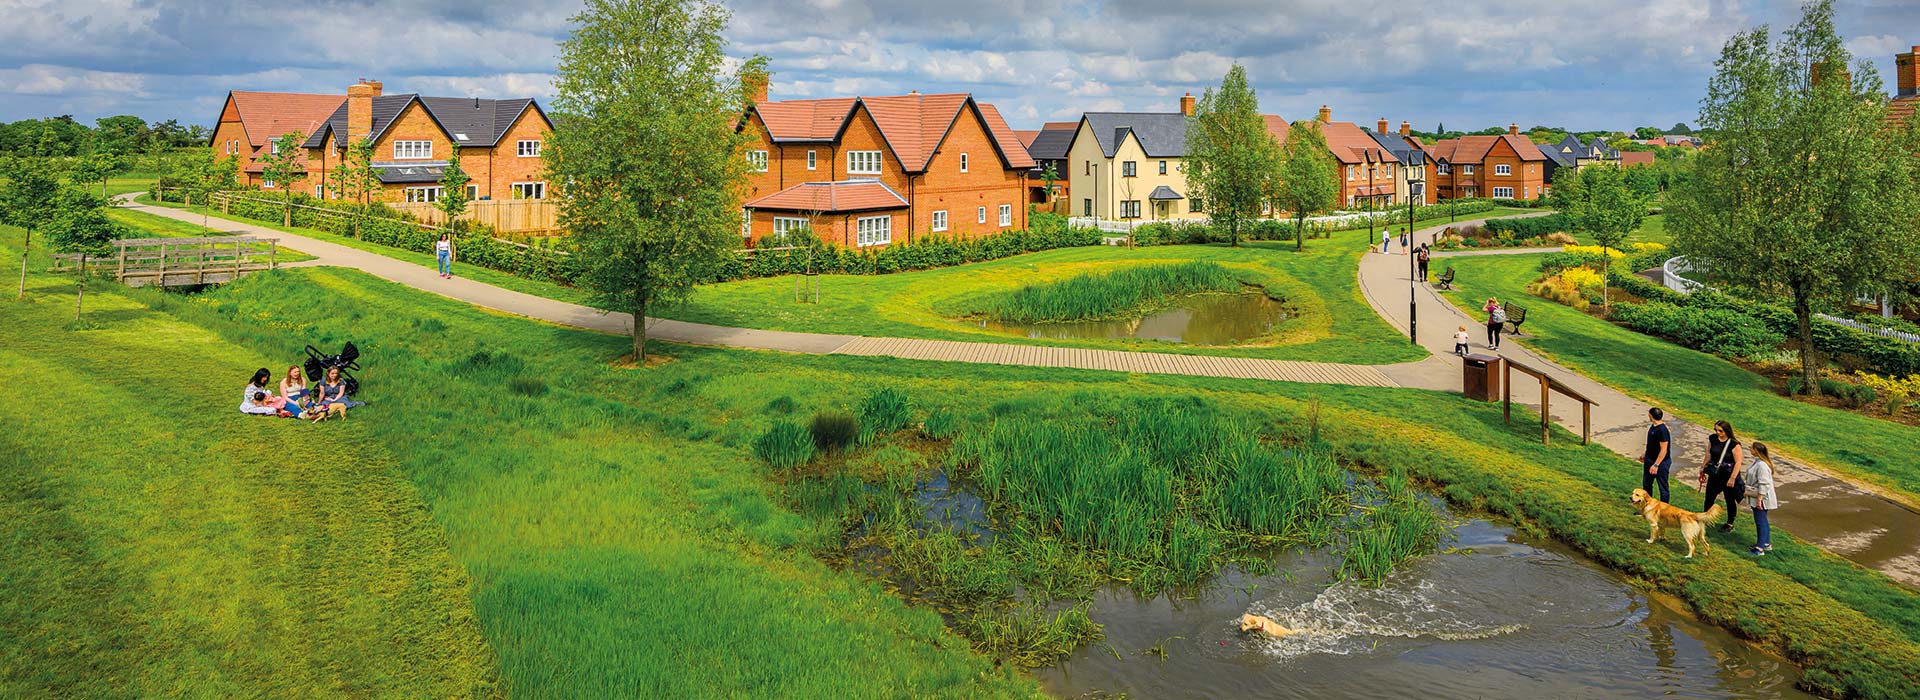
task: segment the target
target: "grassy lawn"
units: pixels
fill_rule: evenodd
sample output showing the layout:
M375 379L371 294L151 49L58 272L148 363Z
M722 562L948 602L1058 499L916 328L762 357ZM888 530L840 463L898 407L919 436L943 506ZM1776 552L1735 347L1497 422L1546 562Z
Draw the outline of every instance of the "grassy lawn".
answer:
M134 230L137 237L172 238L189 238L221 235L218 231L210 232L197 224L180 221L142 212L119 208L108 209L109 218ZM316 257L284 246L278 246L276 257L279 263L288 263L312 260Z
M883 275L821 275L819 305L794 302L794 277L752 279L700 287L686 306L662 312L665 317L714 324L797 331L1154 351L1368 364L1383 364L1418 359L1419 354L1398 340L1397 332L1374 314L1359 292L1356 273L1358 258L1370 248L1364 229L1307 242L1306 251L1296 253L1292 242L1260 241L1233 248L1223 244L1162 246L1130 249L1104 246L1054 250L947 268ZM1240 346L1204 347L1134 339L1094 340L1027 338L988 330L954 317L964 314L979 299L1033 285L1141 265L1182 263L1207 260L1230 268L1246 282L1263 285L1290 303L1294 315L1265 337ZM1473 216L1501 216L1524 211L1504 209ZM1445 221L1421 221L1423 227Z
M1628 235L1625 243L1644 242L1650 242L1671 245L1671 237L1666 231L1666 220L1664 214L1657 214L1646 217L1640 227ZM1583 245L1598 245L1590 234L1580 233L1575 235L1576 241Z
M1523 342L1566 366L1704 425L1719 418L1729 420L1742 434L1765 440L1786 454L1911 495L1920 493L1920 458L1913 450L1920 442L1920 429L1861 415L1798 402L1776 394L1768 380L1717 357L1622 328L1564 306L1523 294L1525 285L1538 277L1539 255L1449 259L1460 274L1451 301L1478 314L1478 301L1490 296L1519 300L1530 311Z

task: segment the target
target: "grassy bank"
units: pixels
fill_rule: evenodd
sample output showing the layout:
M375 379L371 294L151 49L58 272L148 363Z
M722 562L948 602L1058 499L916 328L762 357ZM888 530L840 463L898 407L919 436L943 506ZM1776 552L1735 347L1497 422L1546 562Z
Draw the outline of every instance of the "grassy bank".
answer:
M1538 276L1539 255L1448 259L1460 274L1448 298L1471 313L1478 313L1478 301L1490 296L1518 300L1530 310L1522 342L1564 365L1701 424L1725 418L1743 435L1768 442L1779 453L1813 462L1837 472L1905 493L1910 502L1920 500L1920 456L1913 447L1920 444L1920 428L1796 401L1778 394L1769 380L1722 359L1623 328L1565 306L1523 294L1524 287Z

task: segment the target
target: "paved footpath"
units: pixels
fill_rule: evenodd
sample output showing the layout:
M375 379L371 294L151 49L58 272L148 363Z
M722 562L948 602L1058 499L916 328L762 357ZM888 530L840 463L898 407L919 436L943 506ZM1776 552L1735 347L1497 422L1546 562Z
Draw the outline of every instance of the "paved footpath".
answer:
M1424 360L1394 365L1372 366L994 343L870 337L737 328L662 319L648 319L648 338L675 343L791 352L1218 377L1312 383L1460 391L1462 363L1451 354L1453 328L1464 323L1482 341L1482 324L1454 308L1425 284L1413 288L1405 254L1365 254L1357 272L1362 292L1378 314L1401 331L1406 330L1409 295L1418 309L1421 345L1432 353ZM1782 459L1783 507L1777 519L1795 534L1902 581L1920 586L1920 538L1920 514L1812 467ZM388 280L494 310L569 326L621 334L629 334L633 317L505 289L459 277L444 280L431 268L321 240L215 216L225 232L279 239L286 247L316 256L316 260L301 264L351 267ZM1539 356L1519 343L1508 343L1497 353L1541 370L1599 403L1593 413L1595 440L1632 459L1639 458L1648 405ZM1706 433L1691 425L1673 420L1677 451L1672 481L1682 505L1698 501L1690 489ZM198 224L202 217L182 210L137 204L122 195L118 203L133 210ZM1554 420L1578 432L1579 416L1555 412ZM1415 241L1430 240L1444 225L1415 232ZM1487 251L1479 254L1525 254L1551 249ZM1577 403L1565 398L1557 407L1577 410ZM1461 226L1484 222L1472 219L1448 225ZM1438 270L1452 253L1440 253ZM1537 410L1537 402L1515 400Z
M1461 361L1452 355L1452 334L1464 324L1473 338L1472 352L1496 354L1541 371L1597 402L1592 415L1594 440L1637 462L1644 448L1648 404L1558 364L1506 336L1499 351L1487 350L1483 320L1469 317L1438 294L1429 284L1413 285L1405 254L1381 254L1376 251L1365 255L1358 271L1362 293L1378 314L1401 331L1407 331L1410 295L1417 313L1419 343L1433 355L1426 361L1382 368L1400 386L1453 391L1461 390ZM1777 456L1782 507L1773 519L1792 533L1851 560L1914 586L1920 583L1920 518L1920 514L1863 486L1839 478L1812 465ZM1703 460L1708 430L1670 416L1675 452L1670 481L1674 501L1693 510L1703 502L1693 480ZM1555 394L1553 420L1577 433L1580 429L1580 407L1577 401ZM1450 257L1548 252L1557 248L1437 253L1429 271L1437 278ZM1515 372L1515 401L1538 411L1538 401L1520 401L1519 396L1538 397L1537 380ZM1444 225L1415 232L1414 241L1429 241ZM1750 515L1743 506L1739 527L1751 533ZM1526 299L1522 305L1553 303L1542 299ZM1456 282L1472 287L1472 279L1463 277ZM1764 437L1742 432L1750 440Z

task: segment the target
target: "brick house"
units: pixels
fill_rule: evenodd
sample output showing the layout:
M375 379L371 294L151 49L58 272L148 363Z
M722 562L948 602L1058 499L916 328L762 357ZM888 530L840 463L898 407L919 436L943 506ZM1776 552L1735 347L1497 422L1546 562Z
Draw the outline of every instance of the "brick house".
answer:
M1329 150L1338 163L1339 201L1344 208L1379 208L1395 204L1396 178L1400 176L1400 159L1389 149L1381 145L1365 130L1350 122L1331 122L1331 109L1323 104L1316 117ZM1386 121L1381 120L1382 132Z
M1415 204L1433 204L1433 191L1426 181L1427 168L1425 146L1418 138L1412 135L1410 122L1402 121L1397 132L1389 130L1389 122L1383 117L1378 120L1375 129L1366 132L1380 147L1389 151L1399 162L1393 176L1394 204L1405 205L1411 197Z
M742 234L750 244L768 235L806 227L824 240L852 248L879 247L929 234L969 239L1027 227L1028 174L1036 164L996 108L965 93L768 101L763 85L735 128L748 131L760 141L746 154L755 169L743 210Z
M443 189L439 184L454 148L459 148L463 170L471 178L468 188L474 200L544 199L548 196L541 148L553 124L535 100L529 98L507 99L428 97L415 94L383 95L381 82L364 81L348 88L347 96L304 141L308 172L300 187L315 195L334 200L342 195L334 176L347 156L345 144L369 138L374 146L371 162L383 187L380 202L436 202Z
M1438 200L1477 197L1525 200L1537 200L1544 194L1546 157L1536 145L1520 134L1516 125L1510 125L1508 133L1496 136L1465 136L1458 139L1443 139L1428 145L1427 152L1434 165L1429 177Z
M341 95L230 91L225 99L210 145L216 157L235 156L239 165L239 183L250 187L277 188L283 183L267 183L262 174L264 167L260 160L271 153L276 139L290 133L311 134L323 124L327 117L345 102Z
M1909 52L1895 55L1896 68L1894 85L1895 94L1887 106L1886 118L1890 124L1907 123L1920 108L1920 45L1915 45Z

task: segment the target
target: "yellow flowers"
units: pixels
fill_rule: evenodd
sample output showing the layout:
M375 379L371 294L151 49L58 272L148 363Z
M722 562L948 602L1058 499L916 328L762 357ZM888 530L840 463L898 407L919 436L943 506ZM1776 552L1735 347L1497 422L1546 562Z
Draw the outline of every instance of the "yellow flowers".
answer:
M1564 268L1559 274L1560 280L1570 286L1583 292L1588 289L1601 287L1605 279L1599 272L1585 267Z
M1668 247L1664 244L1655 242L1635 242L1630 245L1634 253L1654 251L1663 251Z
M1897 415L1908 401L1920 393L1920 374L1909 375L1905 378L1886 377L1866 372L1856 371L1853 378L1854 382L1871 388L1886 401L1885 410L1888 415Z
M1622 251L1614 249L1604 249L1600 246L1567 245L1562 247L1562 252L1598 256L1604 254L1615 259L1625 257L1626 253Z

